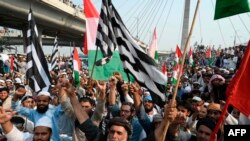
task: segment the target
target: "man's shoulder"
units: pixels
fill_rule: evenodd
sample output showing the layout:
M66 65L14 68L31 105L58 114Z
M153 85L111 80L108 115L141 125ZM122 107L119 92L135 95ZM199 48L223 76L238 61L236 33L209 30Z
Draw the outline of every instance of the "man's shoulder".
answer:
M181 140L185 140L189 141L192 137L191 133L187 131L180 130L180 134L179 135L181 139Z

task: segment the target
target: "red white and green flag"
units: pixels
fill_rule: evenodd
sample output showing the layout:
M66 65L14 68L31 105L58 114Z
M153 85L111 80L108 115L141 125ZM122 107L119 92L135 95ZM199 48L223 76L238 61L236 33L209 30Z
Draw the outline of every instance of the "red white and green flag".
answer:
M157 37L156 28L154 29L153 38L151 44L148 50L147 54L151 57L158 63L159 57L159 55L157 51L158 50L157 41Z
M162 68L162 72L166 77L167 75L167 67L166 63L163 63Z
M206 58L208 59L210 67L212 64L212 59L211 52L211 48L209 47L206 52Z
M174 61L173 74L172 84L175 85L176 85L177 81L178 73L180 73L180 60L182 56L182 53L178 45L176 47L175 57Z
M189 55L189 65L192 66L194 65L193 56L193 52L191 47L190 46Z
M80 61L78 52L76 48L74 48L73 61L73 72L74 84L75 86L79 86L80 84L80 75L81 61Z
M84 0L84 11L86 19L86 30L84 40L84 54L88 55L88 50L93 50L94 46L95 48L95 43L97 31L98 24L99 18L99 14L95 7L91 1L92 0Z

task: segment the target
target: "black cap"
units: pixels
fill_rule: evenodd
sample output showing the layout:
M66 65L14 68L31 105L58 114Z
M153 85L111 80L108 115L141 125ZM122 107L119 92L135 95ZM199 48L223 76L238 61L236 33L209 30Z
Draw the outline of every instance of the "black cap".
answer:
M123 126L126 130L128 134L128 136L131 136L132 134L132 130L133 132L132 126L128 120L127 122L127 120L120 117L116 117L112 118L109 122L107 128L108 126L108 129L112 128L110 127L114 125L121 126Z
M0 90L0 92L5 91L7 91L9 94L9 89L6 87L1 87Z
M16 90L20 88L25 88L25 85L20 84L16 86Z
M24 118L20 116L13 116L10 121L14 124L24 124L25 122Z
M211 130L213 131L215 129L216 125L216 123L214 119L207 117L205 118L204 118L198 121L196 127L197 132L199 128L202 124L203 125L207 127ZM219 138L221 134L221 133L220 129L217 134L218 139Z

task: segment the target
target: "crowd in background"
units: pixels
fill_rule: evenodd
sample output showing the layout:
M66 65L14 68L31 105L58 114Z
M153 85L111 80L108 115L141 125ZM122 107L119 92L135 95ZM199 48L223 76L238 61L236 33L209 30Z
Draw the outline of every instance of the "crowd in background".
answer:
M87 68L82 68L80 75L80 86L76 87L73 84L73 71L71 66L70 57L62 57L58 60L59 66L56 70L50 71L52 82L50 90L36 93L31 90L25 77L25 57L19 58L19 72L14 72L9 69L7 63L2 62L0 85L0 99L1 103L0 112L1 136L0 140L19 141L27 140L60 141L93 141L97 140L104 141L151 141L155 140L160 141L166 136L165 140L176 141L209 141L212 132L221 113L226 100L226 89L232 78L239 67L243 55L245 50L244 46L233 47L217 50L212 50L213 63L209 65L205 50L196 49L193 53L194 64L191 65L186 63L177 92L177 97L173 101L172 97L175 87L172 82L173 76L173 59L168 59L167 72L168 82L166 85L166 97L165 106L155 102L150 91L140 86L135 82L125 82L119 72L114 72L107 81L97 81L91 79ZM242 114L235 107L229 107L223 124L227 125L250 124L250 119ZM223 136L224 130L222 125L217 135L217 140L223 140ZM163 132L166 127L167 121L170 125L165 133ZM173 102L175 106L169 104L169 102ZM49 57L47 57L49 63Z

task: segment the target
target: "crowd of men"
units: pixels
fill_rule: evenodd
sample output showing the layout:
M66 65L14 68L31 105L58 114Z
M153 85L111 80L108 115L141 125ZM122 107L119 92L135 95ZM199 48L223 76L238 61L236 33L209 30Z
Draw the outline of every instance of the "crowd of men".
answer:
M168 83L166 86L166 98L165 105L160 105L154 101L150 92L135 82L125 82L119 72L114 72L108 81L100 81L92 80L89 76L88 70L83 68L81 71L80 87L73 86L72 69L67 64L69 59L62 60L63 64L58 71L51 71L52 84L49 91L43 91L36 93L31 90L25 77L25 71L13 72L2 72L0 80L0 122L1 126L0 135L0 140L17 141L103 141L163 141L164 139L170 141L209 141L211 135L222 112L226 99L226 89L231 80L238 68L244 53L245 48L241 47L233 47L235 48L222 49L214 60L214 64L209 66L204 53L198 52L194 52L194 65L186 65L179 85L176 99L172 99L173 92L175 86L172 83L173 69L171 65L168 66ZM250 118L246 117L235 108L230 106L225 118L224 125L250 124ZM223 140L223 124L217 134L217 141ZM24 63L24 59L19 63Z

